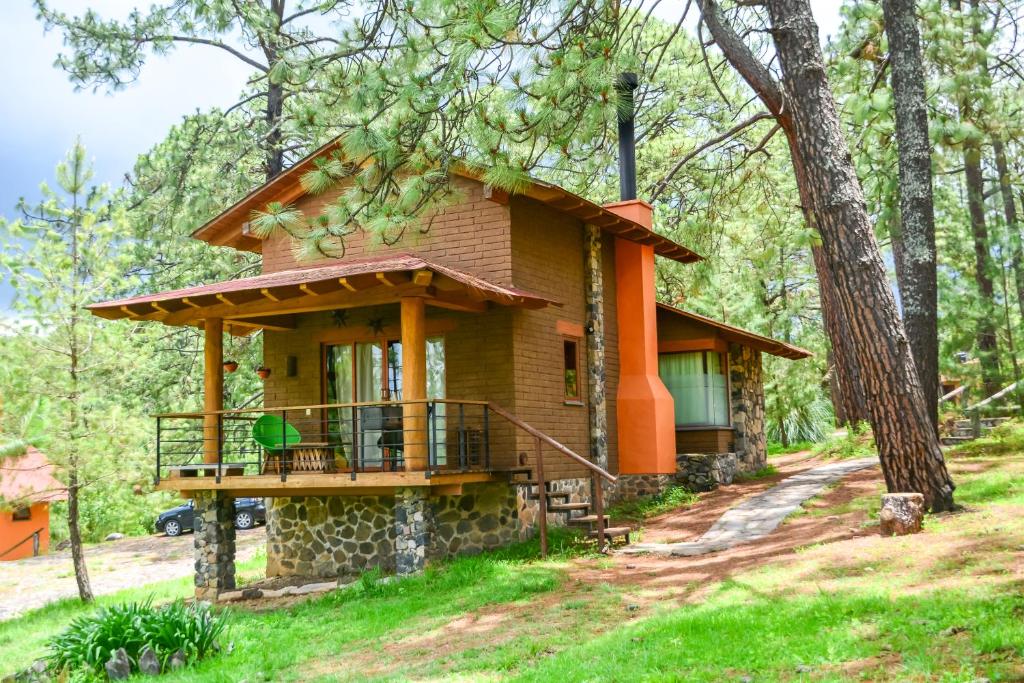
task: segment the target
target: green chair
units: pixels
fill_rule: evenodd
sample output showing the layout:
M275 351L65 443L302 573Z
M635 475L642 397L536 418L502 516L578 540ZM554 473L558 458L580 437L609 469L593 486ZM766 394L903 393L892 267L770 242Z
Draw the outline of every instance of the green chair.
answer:
M286 422L279 416L271 414L264 414L253 423L252 436L256 442L269 451L276 452L284 450L301 442L301 436L298 430L292 425ZM283 438L284 448L281 447Z

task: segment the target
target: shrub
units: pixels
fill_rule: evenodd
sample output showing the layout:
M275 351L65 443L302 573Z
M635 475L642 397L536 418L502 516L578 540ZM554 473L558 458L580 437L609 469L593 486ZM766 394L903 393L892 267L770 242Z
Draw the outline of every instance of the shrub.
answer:
M77 618L61 633L50 640L47 659L51 670L71 672L81 670L103 673L105 664L117 649L123 648L136 667L141 650L147 645L153 650L164 668L175 651L182 650L187 661L201 659L215 649L218 637L223 633L226 623L223 616L214 615L207 604L186 605L181 601L154 608L148 600L140 603L127 603L103 608L91 615Z

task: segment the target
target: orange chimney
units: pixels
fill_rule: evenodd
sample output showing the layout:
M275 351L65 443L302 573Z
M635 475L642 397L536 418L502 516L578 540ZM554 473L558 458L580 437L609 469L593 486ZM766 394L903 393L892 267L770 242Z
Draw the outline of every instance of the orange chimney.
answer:
M616 407L617 413L619 474L671 474L676 472L674 400L661 380L658 371L658 357L655 286L655 256L653 247L618 238L616 242L616 289L620 372ZM608 210L650 229L652 225L653 207L643 200L628 200L605 205Z

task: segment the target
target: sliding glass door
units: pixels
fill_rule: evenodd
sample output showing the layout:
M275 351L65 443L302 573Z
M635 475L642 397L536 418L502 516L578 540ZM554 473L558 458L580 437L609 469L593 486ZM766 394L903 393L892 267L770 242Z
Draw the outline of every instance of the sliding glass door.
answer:
M400 401L402 397L402 343L398 340L374 340L374 341L324 345L324 377L326 403L378 403L384 401ZM328 409L328 430L333 442L342 446L351 462L354 445L359 469L383 468L388 462L395 464L402 445L400 413L390 408L361 407ZM444 343L442 336L427 339L427 398L445 398L446 379ZM437 464L445 463L445 427L444 404L439 404L431 417L428 429L437 435L435 455Z

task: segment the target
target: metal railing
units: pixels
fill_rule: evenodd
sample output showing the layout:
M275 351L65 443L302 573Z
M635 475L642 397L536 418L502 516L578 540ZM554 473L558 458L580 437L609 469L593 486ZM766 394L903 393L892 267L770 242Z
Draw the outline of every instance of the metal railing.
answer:
M275 474L284 482L291 473L350 473L353 480L360 472L417 471L430 472L489 470L491 453L490 416L486 402L432 399L329 404L273 408L251 408L211 412L173 413L156 415L156 483L171 473L181 476L213 474L219 483L223 476Z

